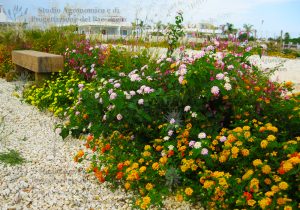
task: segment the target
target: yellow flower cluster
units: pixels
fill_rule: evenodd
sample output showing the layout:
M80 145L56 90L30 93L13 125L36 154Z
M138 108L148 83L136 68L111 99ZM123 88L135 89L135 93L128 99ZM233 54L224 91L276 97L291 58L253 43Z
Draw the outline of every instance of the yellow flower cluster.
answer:
M182 161L183 164L180 166L181 171L184 172L185 172L189 169L191 169L193 171L197 170L198 166L195 164L195 160L193 159L188 159L188 160L184 158Z
M186 195L191 196L193 192L193 189L189 187L185 189L185 193Z
M258 202L260 207L263 209L264 209L268 206L270 205L271 201L271 199L267 197L268 198L264 198Z

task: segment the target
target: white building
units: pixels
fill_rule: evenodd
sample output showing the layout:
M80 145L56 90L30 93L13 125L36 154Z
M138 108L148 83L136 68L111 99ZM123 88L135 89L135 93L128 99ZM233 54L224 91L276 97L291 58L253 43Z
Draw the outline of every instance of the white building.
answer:
M131 35L132 33L133 28L131 23L125 22L125 18L119 17L108 17L106 18L102 18L98 20L87 22L81 22L77 24L78 26L78 33L85 34L88 36L86 37L101 39L107 40L108 39L114 39L125 38Z
M0 4L0 25L3 25L1 26L6 25L10 25L11 23L11 22L7 17L4 11L4 9L3 5Z

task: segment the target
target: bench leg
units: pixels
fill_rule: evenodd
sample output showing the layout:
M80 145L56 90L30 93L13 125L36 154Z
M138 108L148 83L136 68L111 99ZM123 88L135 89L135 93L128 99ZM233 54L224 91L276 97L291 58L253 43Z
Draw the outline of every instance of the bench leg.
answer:
M25 70L24 68L18 65L15 65L15 71L19 74Z

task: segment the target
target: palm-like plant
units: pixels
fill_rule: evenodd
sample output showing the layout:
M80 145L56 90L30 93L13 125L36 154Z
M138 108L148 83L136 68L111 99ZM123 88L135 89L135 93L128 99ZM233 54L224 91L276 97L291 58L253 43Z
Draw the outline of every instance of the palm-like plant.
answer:
M253 25L248 24L244 24L243 27L244 28L247 35L247 39L249 39L250 32L251 33L254 31L253 26Z
M227 34L232 34L236 35L237 31L237 29L235 29L233 24L231 23L226 23L225 27L224 28L224 33Z

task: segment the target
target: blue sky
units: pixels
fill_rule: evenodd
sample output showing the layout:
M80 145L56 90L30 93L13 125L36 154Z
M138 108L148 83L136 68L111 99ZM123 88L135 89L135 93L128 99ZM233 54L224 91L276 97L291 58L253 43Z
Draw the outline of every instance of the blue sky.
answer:
M126 17L128 21L132 22L136 17L150 23L154 23L160 20L163 22L173 21L176 11L181 10L184 12L185 23L191 23L208 22L217 25L223 24L227 22L233 23L236 27L241 28L244 23L253 25L258 31L258 36L269 37L279 36L281 31L290 33L292 37L300 37L300 0L87 0L10 0L0 0L6 10L12 8L16 5L22 6L29 9L29 13L33 15L37 13L38 8L42 8L49 9L53 7L63 8L67 4L81 8L89 8L114 9L116 6L120 11L122 16Z

